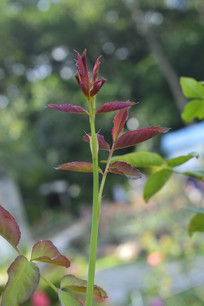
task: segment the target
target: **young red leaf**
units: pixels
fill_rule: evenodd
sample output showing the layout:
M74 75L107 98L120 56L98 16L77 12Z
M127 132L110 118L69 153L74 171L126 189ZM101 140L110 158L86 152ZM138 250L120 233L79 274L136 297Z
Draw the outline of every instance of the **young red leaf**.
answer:
M82 303L77 299L67 292L63 291L58 289L58 295L60 303L61 306L84 306L84 303Z
M93 164L88 162L68 162L70 163L65 163L61 165L56 168L58 170L64 170L80 172L93 172ZM98 166L98 170L101 174L103 173L101 169Z
M136 145L149 139L159 134L168 132L169 128L168 128L157 126L153 127L149 127L127 132L121 136L117 139L114 145L114 150L119 149L120 149Z
M54 104L49 104L48 103L47 108L50 108L65 112L79 114L88 114L88 111L83 108L82 107L69 104L60 104L62 105Z
M37 266L33 263L28 261L25 257L21 255L22 256L18 256L8 269L8 281L6 285L2 295L1 306L17 306L21 305L25 302L30 298L37 287L39 282L40 276L39 270Z
M110 145L105 141L104 136L97 133L97 137L98 141L99 149L109 151L110 149ZM83 141L88 142L86 143L90 143L90 137L88 137L92 135L90 134L91 133L87 134L83 137Z
M136 104L135 102L126 101L126 102L117 101L115 102L109 102L101 105L95 112L97 114L101 113L105 113L114 111L129 107Z
M100 60L101 56L99 56L95 63L93 70L92 76L93 74L93 80L94 82L98 80L98 73L100 64Z
M98 92L106 81L106 79L102 78L102 79L95 81L92 86L90 90L90 97L92 97L98 93Z
M127 178L132 179L137 179L141 178L141 172L137 169L135 168L131 165L125 162L115 161L117 162L114 162L109 166L108 171L109 172L117 174L125 175Z
M21 233L19 227L14 218L7 210L0 205L0 235L4 237L13 247L15 247L17 246L19 242L21 237Z
M124 128L125 122L127 121L128 115L128 108L124 108L126 109L121 109L118 113L114 118L113 124L114 123L112 131L112 134L113 142L115 142L118 136Z
M61 255L57 248L56 248L50 240L42 240L38 242L33 246L31 256L31 261L35 260L36 261L44 262L53 264L66 267L67 269L70 265L70 262L65 256Z
M85 294L86 294L87 285L87 281L78 278L73 275L66 275L61 279L60 286L61 288L65 288L76 293ZM94 288L93 295L103 298L103 299L108 297L106 292L101 287L94 285Z

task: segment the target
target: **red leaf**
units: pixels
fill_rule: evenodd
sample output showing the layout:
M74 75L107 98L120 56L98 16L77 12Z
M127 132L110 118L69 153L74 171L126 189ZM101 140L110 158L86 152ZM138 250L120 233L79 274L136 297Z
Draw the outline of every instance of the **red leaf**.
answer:
M110 150L110 146L105 140L103 135L97 134L98 144L99 145L99 149L108 151ZM90 134L91 133L87 134L83 137L83 141L88 142L86 143L90 143L90 138L88 137L92 135Z
M127 178L132 179L137 179L141 178L141 172L137 169L135 168L131 165L125 162L116 161L111 164L108 170L108 172L109 172L117 174L125 175Z
M72 113L84 114L88 114L88 111L83 108L82 107L69 104L60 104L62 105L54 104L49 104L48 103L47 108L50 108L65 112Z
M0 205L0 235L4 237L13 247L15 247L17 246L19 242L21 237L21 233L19 227L14 218L9 212Z
M80 172L93 172L93 164L88 162L69 162L71 163L66 163L61 165L56 168L58 170L64 170ZM99 168L98 167L98 171L102 174L102 170Z
M145 141L159 134L168 132L169 128L168 128L157 126L153 127L150 127L139 129L133 131L129 131L124 134L117 139L114 145L114 150L128 147L133 146L140 143Z
M96 113L105 113L114 111L129 107L136 104L135 102L126 101L126 102L117 101L115 102L109 102L101 105L95 112Z
M95 63L93 70L93 80L94 82L98 80L98 73L100 64L100 60L101 56L99 56Z
M113 142L115 142L117 138L120 133L124 128L125 123L128 117L128 108L124 108L126 109L121 109L118 113L114 118L114 122L113 120L114 125L112 130L112 134Z
M45 262L57 265L66 267L67 269L70 265L70 262L66 257L62 255L50 240L42 240L34 244L32 249L31 258L32 262L34 260L36 261Z
M106 81L107 80L103 78L100 80L98 80L94 82L90 90L90 97L92 97L97 94L100 89Z

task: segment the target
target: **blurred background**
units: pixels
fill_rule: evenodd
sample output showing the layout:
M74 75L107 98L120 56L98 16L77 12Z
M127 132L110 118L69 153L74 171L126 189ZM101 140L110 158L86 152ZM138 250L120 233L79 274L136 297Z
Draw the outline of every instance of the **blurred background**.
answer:
M181 113L186 103L179 84L179 76L187 76L203 81L204 43L204 0L111 0L86 1L74 0L1 0L0 6L0 198L2 203L18 220L26 246L40 239L51 239L71 260L73 264L67 273L74 273L79 276L86 277L89 248L90 222L92 191L92 175L53 170L57 165L72 161L91 161L89 145L81 140L85 133L90 131L87 116L66 114L45 108L48 103L60 104L67 103L85 106L86 102L73 76L76 71L74 48L81 53L87 47L87 59L90 72L97 57L102 55L99 75L107 79L97 98L98 105L106 102L131 100L140 103L130 110L126 130L155 125L170 127L174 133L186 127L181 118ZM145 172L141 181L131 182L121 176L109 175L105 190L102 208L96 279L109 293L110 299L105 305L169 306L189 304L195 306L204 305L204 277L200 269L204 252L203 234L196 234L190 238L187 232L187 227L192 214L181 209L182 205L203 206L203 184L178 176L173 177L160 193L147 204L143 201L142 192L146 177ZM174 156L190 143L188 136L181 148L161 146L162 139L157 137L129 150L123 150L122 154L133 150L158 152L167 157ZM42 282L40 290L28 305L40 306L57 305L55 294ZM112 120L115 113L97 116L97 129L111 143ZM4 261L9 263L10 246L0 239L2 245L0 257L1 263L0 286L5 285L7 268L3 266ZM46 267L46 272L56 285L61 277L55 270ZM187 153L198 150L203 151L203 141L201 138ZM106 159L107 155L102 152L99 159ZM197 131L203 136L203 125ZM202 155L197 165L202 166L203 159Z

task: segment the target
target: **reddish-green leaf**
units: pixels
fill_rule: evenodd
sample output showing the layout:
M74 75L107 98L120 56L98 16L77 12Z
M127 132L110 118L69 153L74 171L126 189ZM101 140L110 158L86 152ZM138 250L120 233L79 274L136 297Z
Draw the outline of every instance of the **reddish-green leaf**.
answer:
M169 128L168 128L157 126L153 127L150 127L139 129L133 131L129 131L124 134L117 139L114 145L114 150L119 149L120 149L136 145L149 139L159 134L168 132Z
M40 277L39 268L33 263L28 261L25 257L21 255L22 256L18 256L8 269L8 281L4 290L2 296L1 306L18 306L22 304L31 297L33 293L38 285Z
M83 304L77 299L67 292L60 290L58 290L58 295L60 303L61 306L83 306Z
M36 242L32 249L31 258L32 262L33 260L37 261L49 263L57 265L66 267L66 268L70 266L70 262L66 257L62 255L50 240L42 240L40 241Z
M54 104L49 104L48 103L47 108L50 108L65 112L72 113L84 114L88 114L88 111L83 108L79 106L68 104L60 104L62 105Z
M0 235L4 237L13 247L15 247L17 246L19 242L21 237L21 233L19 227L14 218L7 210L0 205Z
M61 165L56 168L58 170L64 170L80 172L93 172L93 164L88 162L69 162L71 163L66 163ZM99 167L98 170L101 174L103 173L101 169Z
M76 293L85 294L86 294L87 282L88 281L84 280L78 278L73 275L66 275L61 279L60 286L61 288L65 288ZM108 297L106 292L100 287L95 285L93 295L103 298L103 299Z
M99 145L99 149L108 151L110 150L110 146L105 140L103 135L97 134L98 144ZM90 143L90 139L91 135L90 133L88 134L86 134L83 138L84 141L88 143Z
M118 101L114 101L116 102L109 102L101 105L95 112L97 114L101 113L105 113L114 111L129 107L136 104L135 102L125 101L127 102Z
M125 175L127 178L132 179L137 179L141 178L141 172L137 169L135 168L131 165L125 162L116 161L111 164L108 170L108 172L109 172L117 174Z
M115 142L118 136L122 131L124 128L125 122L127 121L128 115L128 108L124 108L126 109L121 109L118 113L114 118L113 124L114 123L112 131L112 134L113 142Z

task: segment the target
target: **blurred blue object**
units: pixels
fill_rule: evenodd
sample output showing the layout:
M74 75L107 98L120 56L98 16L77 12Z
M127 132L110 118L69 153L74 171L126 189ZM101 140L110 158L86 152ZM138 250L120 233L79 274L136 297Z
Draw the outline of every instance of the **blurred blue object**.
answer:
M204 121L187 127L185 127L176 131L167 133L162 137L161 144L161 149L164 153L168 159L183 155L186 155L193 152L197 152L200 156L199 160L194 158L189 161L183 165L179 166L179 169L188 170L194 168L202 167L202 158L204 154Z

